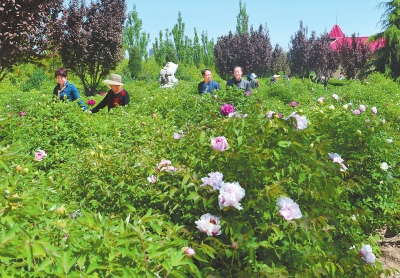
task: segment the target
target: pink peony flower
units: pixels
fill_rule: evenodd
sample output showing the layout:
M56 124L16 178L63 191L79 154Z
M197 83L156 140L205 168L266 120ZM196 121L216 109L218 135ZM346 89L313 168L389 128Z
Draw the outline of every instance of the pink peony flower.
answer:
M23 111L22 110L19 114L19 116L23 116L27 114L27 112Z
M238 210L242 210L243 209L241 206L240 201L245 195L245 190L240 186L238 182L228 183L226 183L222 182L221 184L219 197L218 198L221 211L224 207L228 207L232 206L238 209Z
M377 108L376 107L372 107L371 110L374 115L377 114Z
M149 182L154 184L155 182L156 184L156 177L153 175L147 178L147 179Z
M361 104L359 108L360 111L363 112L366 110L366 106Z
M187 247L185 251L185 254L191 257L195 255L195 253L194 249L193 249L189 247Z
M211 145L214 150L220 152L227 150L229 148L228 143L225 137L224 136L221 136L211 139Z
M251 92L249 91L247 91L245 92L246 96L250 96L251 94Z
M292 101L291 103L290 101L290 106L293 107L297 107L298 105L298 103L294 101Z
M235 112L235 109L233 105L229 104L226 104L226 103L222 105L220 109L221 114L225 115L226 116L230 114L228 113L232 113Z
M367 263L371 264L375 262L376 258L374 254L372 253L372 249L370 245L366 245L362 244L362 247L359 253L361 256L362 254L362 259Z
M333 94L332 96L337 102L339 98L340 97L336 94Z
M208 177L201 178L201 179L203 182L203 184L199 186L204 186L209 185L213 187L213 190L219 190L223 181L223 174L222 174L218 172L213 172L208 174Z
M295 203L292 199L285 197L280 197L282 198L278 198L277 203L279 210L280 215L286 220L290 220L297 219L302 217L302 214L297 203Z
M160 172L165 171L167 172L172 171L177 171L177 168L176 168L172 166L171 165L171 161L169 160L165 160L163 159L158 165L157 167Z
M47 155L44 150L37 150L39 151L35 152L35 159L36 161L40 161L45 157L43 156L47 156Z
M353 114L358 115L362 112L359 110L355 110L354 109Z
M295 125L295 127L297 130L301 130L307 128L308 124L308 122L306 118L306 116L301 116L296 114L296 115L292 116L297 120L297 125Z
M338 163L341 167L340 171L344 172L345 171L348 169L343 162L345 161L340 157L340 155L336 153L328 153L329 157L334 163Z
M319 99L318 97L318 102L322 103L325 99L324 97L320 97Z
M219 217L212 215L209 213L205 214L203 214L200 219L200 220L194 222L199 230L200 231L206 233L208 236L219 235L221 234L221 230L220 232L221 226L220 227L219 222L220 224Z
M177 140L180 140L183 136L183 131L181 134L177 133L174 133L173 138Z
M87 101L87 104L91 106L92 106L96 104L96 101L95 100L91 100L91 99Z

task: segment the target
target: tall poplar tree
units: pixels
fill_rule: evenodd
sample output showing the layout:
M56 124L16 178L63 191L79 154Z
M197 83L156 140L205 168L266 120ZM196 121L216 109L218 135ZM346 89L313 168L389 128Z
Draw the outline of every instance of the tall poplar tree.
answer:
M237 15L237 19L236 34L242 35L240 34L248 33L249 29L249 25L248 27L249 21L249 17L246 10L246 5L241 3L243 2L240 0L239 3L239 14Z
M131 12L129 12L126 21L125 25L123 29L123 41L124 47L129 52L131 48L135 47L139 52L141 58L148 60L148 53L147 49L150 41L150 35L145 32L142 32L142 20L138 17L138 13L136 10L136 6L137 5L133 4L133 8Z

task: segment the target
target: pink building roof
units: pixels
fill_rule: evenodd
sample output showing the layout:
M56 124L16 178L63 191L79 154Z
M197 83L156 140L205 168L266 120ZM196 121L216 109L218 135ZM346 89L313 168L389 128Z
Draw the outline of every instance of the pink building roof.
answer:
M335 24L329 33L329 37L332 38L340 38L345 37L345 36L340 27L336 24Z
M334 39L332 43L331 44L331 48L335 50L339 48L342 43L346 42L351 45L352 41L352 37L346 37L339 26L335 24L329 33L329 38ZM368 37L363 36L365 37L356 37L358 43L367 43L370 47L372 52L384 46L385 44L384 38L373 42L367 42L368 38Z

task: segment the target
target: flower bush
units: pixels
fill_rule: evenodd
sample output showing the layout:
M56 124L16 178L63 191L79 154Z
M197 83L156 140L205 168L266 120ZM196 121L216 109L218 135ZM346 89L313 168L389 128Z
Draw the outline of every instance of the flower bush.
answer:
M74 103L54 101L51 94L54 84L42 84L51 90L22 92L8 88L12 95L2 94L0 130L1 191L2 195L0 210L2 239L0 272L6 277L30 276L35 277L109 277L270 277L376 277L391 273L382 269L376 231L386 226L395 230L399 228L400 217L398 169L399 143L398 101L392 97L399 94L398 85L375 73L369 77L369 83L354 81L326 90L307 80L292 80L290 86L283 83L259 88L250 98L240 91L220 90L217 97L207 95L194 97L194 81L181 80L177 86L166 94L160 92L159 84L140 80L126 83L124 87L131 95L131 105L93 114L82 113ZM247 117L221 117L221 103L229 103ZM45 149L41 162L33 161L31 155ZM290 106L293 99L301 103L302 112ZM379 113L362 111L361 104L369 109L375 107ZM353 103L347 110L341 108L344 103ZM0 86L10 86L6 78ZM360 114L355 115L352 110L359 107ZM22 117L17 116L20 111L28 112ZM99 102L102 96L93 96Z

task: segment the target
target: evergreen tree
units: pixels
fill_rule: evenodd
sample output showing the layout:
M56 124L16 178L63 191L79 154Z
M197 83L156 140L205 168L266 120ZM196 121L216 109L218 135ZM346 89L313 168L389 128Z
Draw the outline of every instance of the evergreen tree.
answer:
M64 24L60 30L60 52L64 66L74 72L80 79L87 95L93 94L101 80L109 74L111 70L115 69L124 56L122 50L122 32L126 8L124 0L97 0L97 2L92 2L87 7L84 0L72 0L66 14L63 19Z
M128 50L128 54L131 48L135 47L139 51L141 58L148 59L148 53L147 49L150 41L150 35L145 32L142 32L142 20L138 18L138 13L136 10L136 4L133 5L133 10L128 14L126 22L123 31L123 40L124 48Z
M374 59L370 62L374 69L385 74L385 75L398 80L400 76L400 0L391 0L393 1L381 2L379 7L385 9L381 22L384 31L374 35L369 38L369 41L373 41L382 40L384 43L384 47L377 49L374 53Z
M242 6L242 1L240 0L239 3L239 14L237 15L237 19L236 34L242 35L240 34L248 33L248 27L249 17L246 11L246 6L244 3Z
M52 45L50 38L54 35L54 31L58 29L58 23L57 19L58 13L62 8L63 0L38 0L34 1L18 0L2 0L0 7L0 81L3 80L7 73L11 71L14 65L30 62L37 62L46 55L46 50L50 49Z

